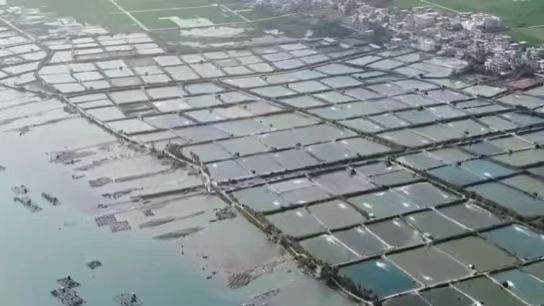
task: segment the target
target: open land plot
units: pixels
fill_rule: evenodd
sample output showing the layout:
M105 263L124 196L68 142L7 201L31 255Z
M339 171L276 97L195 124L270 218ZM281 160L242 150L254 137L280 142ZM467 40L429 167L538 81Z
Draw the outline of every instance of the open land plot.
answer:
M455 1L441 0L433 0L432 2L454 9L461 11L465 11L486 12L498 15L511 26L520 27L533 26L543 24L542 13L544 10L544 2L532 0L526 1L502 0L459 0Z
M191 7L206 6L222 2L215 0L161 0L156 1L142 0L116 0L114 1L128 11L154 10L157 9L184 8Z
M182 28L190 28L204 26L213 26L228 23L241 23L251 21L242 14L253 10L245 10L240 13L226 6L224 1L210 0L157 0L153 1L141 0L97 0L93 1L75 0L67 2L62 0L49 0L46 5L48 9L61 15L73 17L82 23L99 24L107 27L115 31L146 30L146 31L170 29L175 30ZM41 0L13 0L11 4L35 7L43 5Z
M129 13L136 18L150 30L160 30L174 28L188 28L212 26L220 24L245 22L239 16L233 13L225 7L217 5L209 6L186 8L180 8L164 10L140 11Z
M513 36L517 38L517 39L524 40L531 42L540 43L544 42L544 25L543 25L539 27L533 26L535 27L519 28L513 28L511 31Z

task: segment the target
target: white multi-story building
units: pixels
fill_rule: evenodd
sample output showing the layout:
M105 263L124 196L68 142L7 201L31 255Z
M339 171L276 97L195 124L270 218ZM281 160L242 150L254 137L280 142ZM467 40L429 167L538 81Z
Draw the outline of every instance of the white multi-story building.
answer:
M438 45L437 41L434 40L429 38L426 38L419 40L418 48L422 50L428 52L436 51L437 50L439 45Z
M540 60L537 62L539 67L538 67L540 72L543 72L544 74L544 59L543 59L541 60Z

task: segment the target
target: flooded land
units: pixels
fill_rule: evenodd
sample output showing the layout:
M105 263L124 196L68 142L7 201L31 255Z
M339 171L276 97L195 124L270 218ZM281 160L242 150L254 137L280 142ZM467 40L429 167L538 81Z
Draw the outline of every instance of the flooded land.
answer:
M220 306L491 305L544 305L544 193L544 86L515 90L502 79L467 71L466 61L432 55L400 44L375 45L366 36L336 24L329 34L310 20L246 7L246 3L224 3L126 0L89 2L20 0L0 5L0 197L3 207L0 216L0 304L24 306L87 305Z

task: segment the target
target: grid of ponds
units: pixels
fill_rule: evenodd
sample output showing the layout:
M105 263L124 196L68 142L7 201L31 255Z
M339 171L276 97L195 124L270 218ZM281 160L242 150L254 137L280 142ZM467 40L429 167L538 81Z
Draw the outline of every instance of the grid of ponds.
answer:
M277 71L297 69L306 65L324 62L374 50L374 48L362 42L355 45L346 45L324 40L288 43L243 49L204 52L178 55L167 54L146 34L135 33L127 35L104 35L96 37L80 37L69 42L62 40L49 41L46 45L54 51L50 63L39 70L40 79L62 93L73 93L91 90L160 84L218 78L230 76L269 73ZM120 58L116 60L107 60L113 56Z
M60 20L49 14L44 14L41 10L10 7L3 11L3 18L0 24L0 46L2 50L0 54L0 61L2 65L0 72L0 78L5 85L21 87L30 84L35 85L39 81L36 72L45 65L56 63L77 61L122 56L129 56L141 54L156 54L165 52L145 33L119 34L112 34L101 27L78 23L74 18L64 18Z
M75 75L70 69L83 63L54 64L43 68L39 76L57 89L79 85L84 93L70 96L69 100L88 115L139 143L158 150L175 147L177 154L199 166L241 207L270 224L274 231L298 246L315 262L332 267L341 283L367 300L380 300L385 305L532 305L544 304L540 289L544 284L544 237L538 230L540 217L544 216L544 201L540 193L544 186L544 141L543 90L538 88L521 93L470 81L450 80L446 76L463 67L463 62L440 58L403 48L384 49L361 43L346 44L325 40L312 41L182 55L165 54L108 61L85 62L96 80L118 88L105 91L90 89L83 80L55 83L55 78L67 80Z
M544 186L541 165L544 161L544 153L539 143L544 140L544 130L538 130L533 132L512 134L505 136L493 137L459 146L454 146L433 150L425 150L415 153L399 157L398 161L406 165L449 184L456 188L468 190L499 205L512 213L526 218L533 219L543 215L544 211L544 200L541 193Z
M2 68L0 71L0 78L4 78L14 74L19 74L32 71L38 68L39 61L45 58L47 54L30 39L18 32L8 27L3 23L0 23L0 64Z
M471 282L482 282L505 296L504 301L516 300L516 304L503 305L524 305L517 298L537 306L543 298L525 288L518 289L519 285L527 283L533 288L544 284L533 275L522 269L537 264L544 254L544 236L531 227L514 222L510 217L493 213L480 203L453 191L434 184L400 166L383 162L376 162L313 173L306 176L268 182L247 188L232 191L231 195L237 202L265 215L267 220L283 233L295 239L313 257L329 265L338 267L340 276L349 278L358 287L369 291L368 299L387 299L386 305L407 305L408 299L421 300L420 305L444 305L439 302L454 293L465 298L468 304L457 304L452 300L452 305L471 305L479 300L488 306L495 297L484 289L462 290ZM528 296L520 295L520 289ZM398 295L402 297L388 300ZM429 301L426 295L433 296Z
M403 47L378 47L356 39L307 39L235 49L211 50L187 54L170 53L145 33L113 34L68 20L50 22L31 30L39 41L3 23L0 29L0 78L5 85L32 85L61 93L83 113L135 142L160 151L175 143L179 155L209 173L211 178L238 206L271 225L272 233L292 243L316 264L331 267L341 284L367 300L379 300L389 305L544 305L544 237L542 233L544 170L544 86L518 92L490 83L450 79L449 75L466 67L463 61L438 57ZM202 179L191 171L162 163L144 152L105 161L106 151L97 148L84 164L73 164L74 171L84 172L90 184L110 199L101 205L114 205L150 195L169 194L201 187ZM165 223L201 215L202 203L212 203L197 196L173 208L129 212L98 218L97 222L117 230L157 225L144 220L152 214ZM33 96L13 91L2 91L3 116L9 120L15 113L9 105L26 99L16 112L60 111L59 103L35 103ZM65 154L83 157L94 149L87 147ZM213 208L224 208L223 198L213 197ZM207 221L214 210L203 214Z
M80 35L70 40L64 39L55 39L47 40L42 44L53 52L50 64L62 63L66 63L74 61L88 61L117 56L152 55L164 53L164 51L148 34L143 33L111 34L105 33L101 35Z

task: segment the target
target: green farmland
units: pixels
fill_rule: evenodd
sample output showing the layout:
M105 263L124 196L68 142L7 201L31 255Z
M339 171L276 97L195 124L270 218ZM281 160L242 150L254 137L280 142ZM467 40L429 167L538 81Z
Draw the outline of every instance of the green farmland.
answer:
M493 14L501 17L504 22L511 28L511 33L516 39L528 41L535 44L544 43L544 1L540 0L428 0L394 0L394 5L401 7L411 7L421 5L432 5L460 12L484 12Z
M144 30L148 32L170 30L174 32L179 29L206 26L217 26L231 24L240 24L260 21L245 17L245 14L249 15L253 12L247 9L233 8L229 7L226 0L45 0L8 0L8 5L23 5L29 7L44 7L49 11L54 12L60 16L72 16L80 22L103 25L114 31Z

